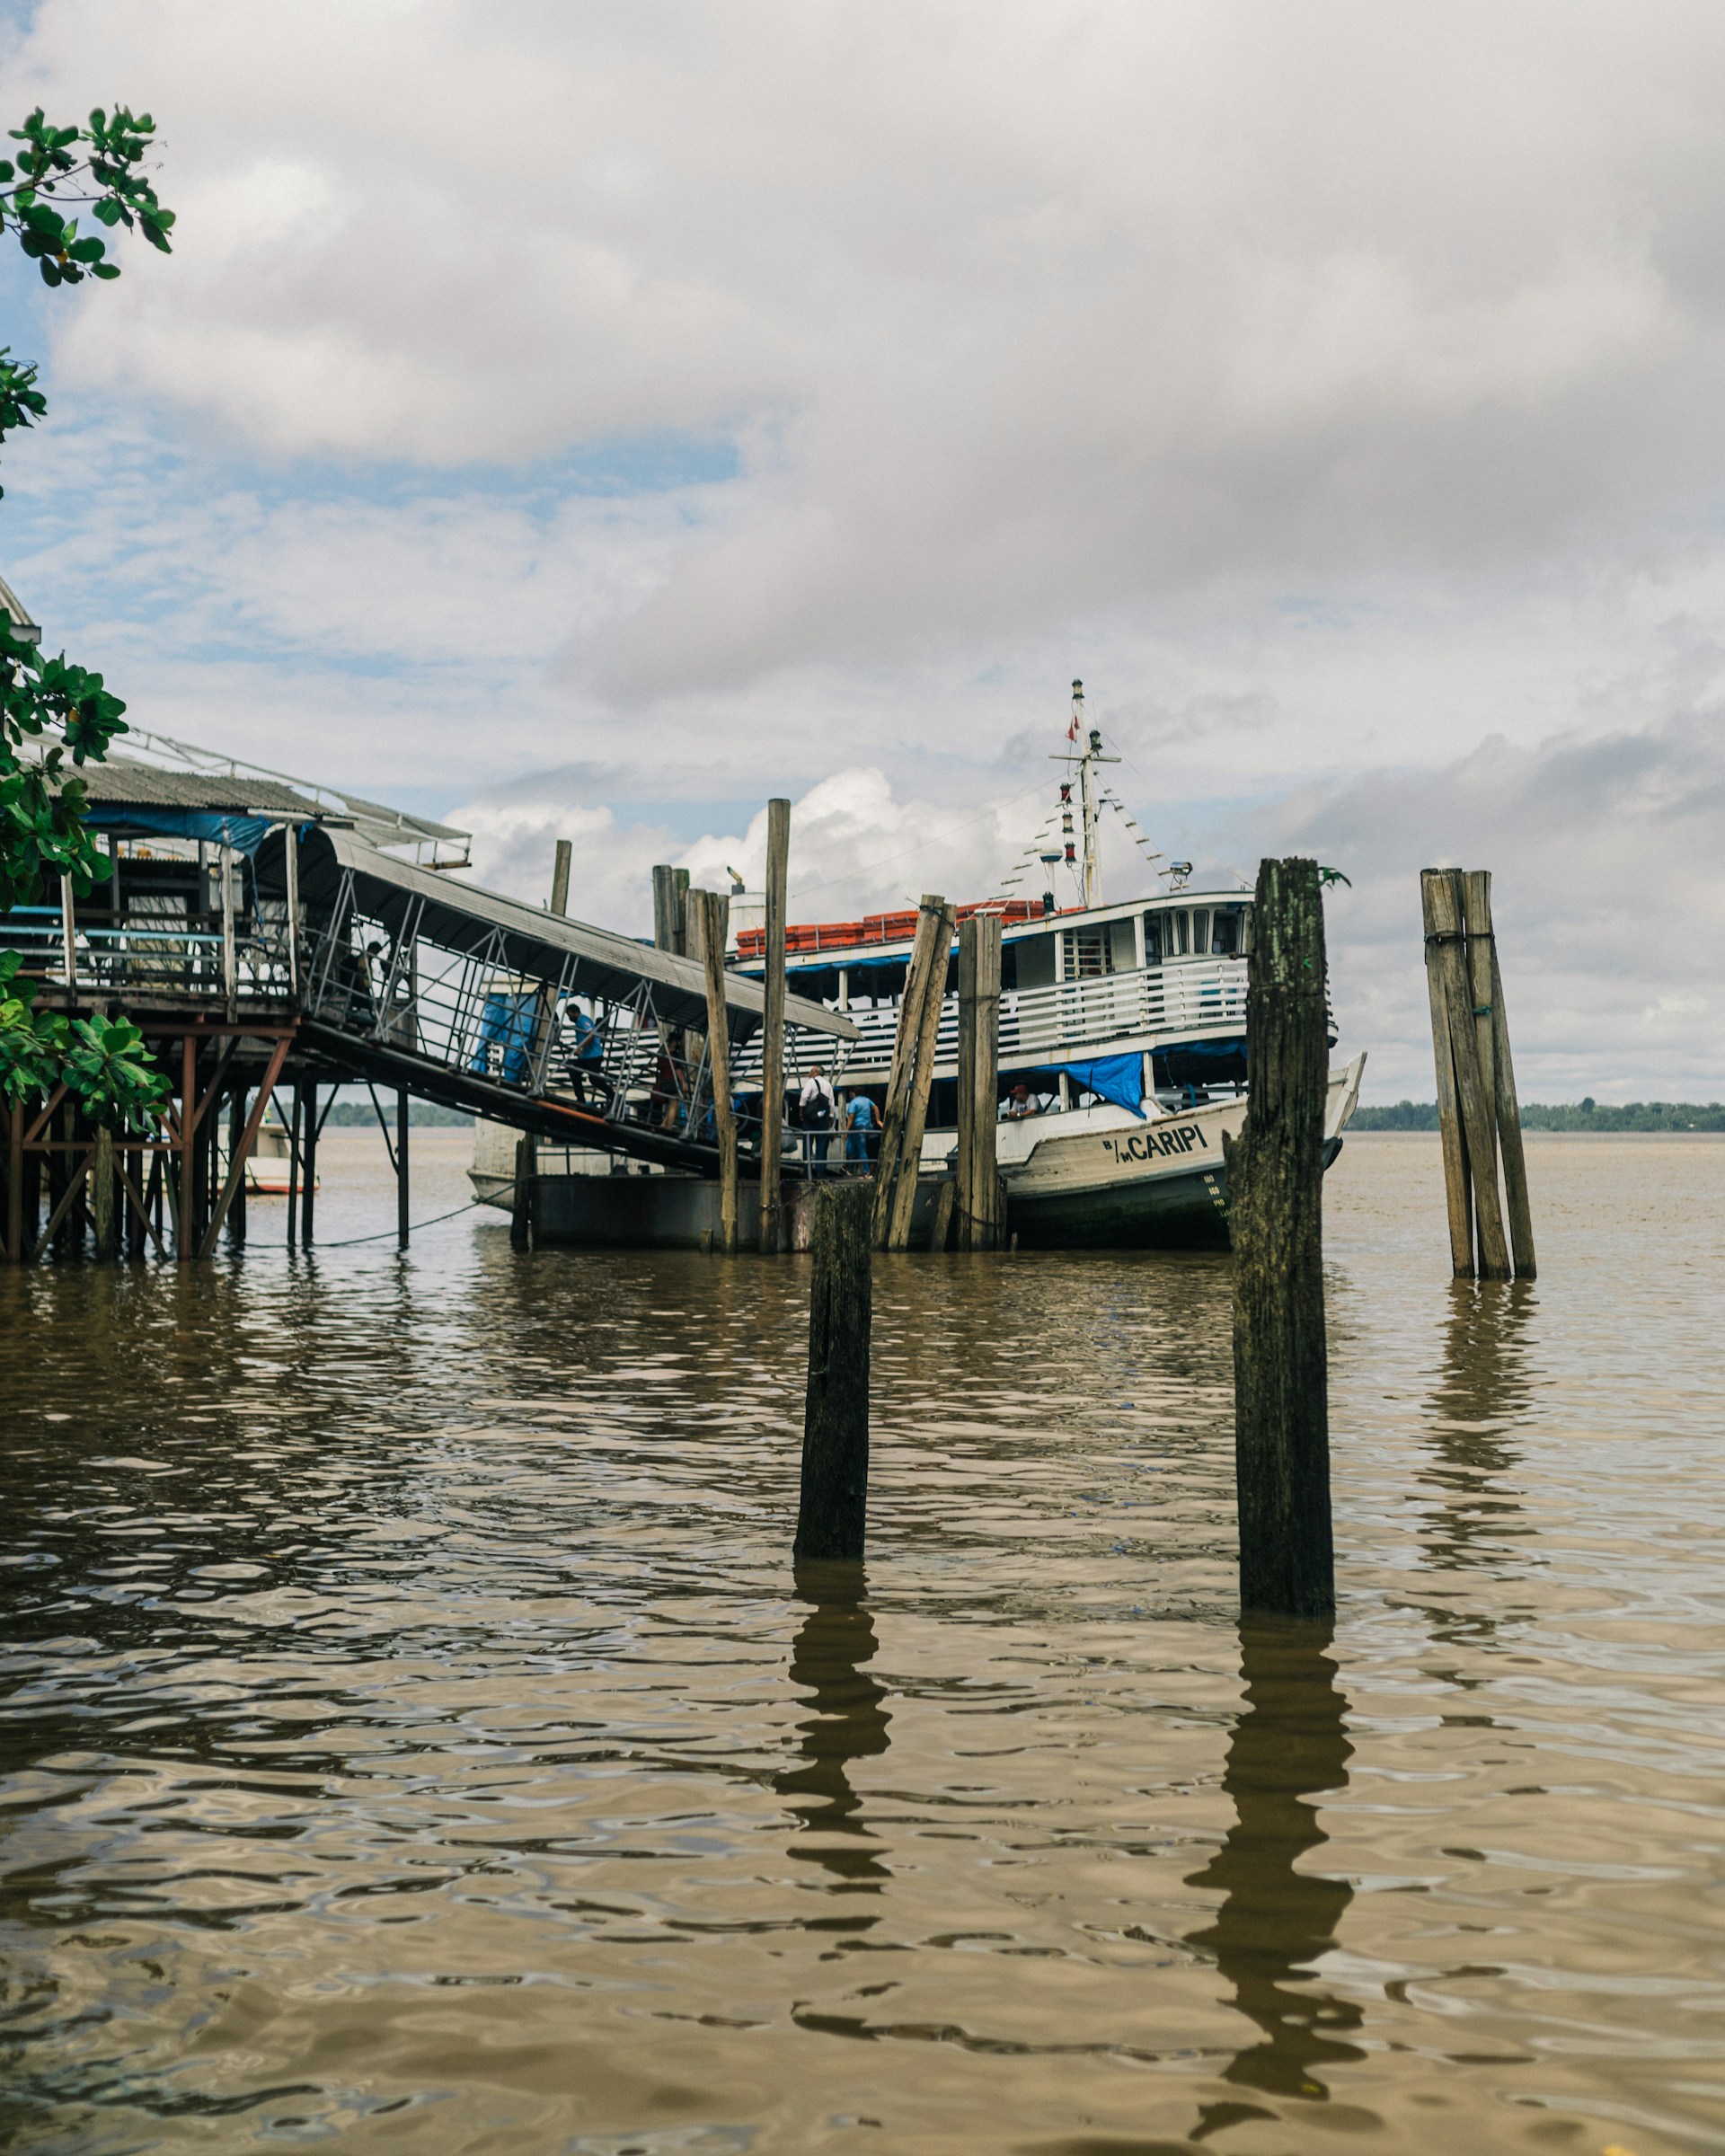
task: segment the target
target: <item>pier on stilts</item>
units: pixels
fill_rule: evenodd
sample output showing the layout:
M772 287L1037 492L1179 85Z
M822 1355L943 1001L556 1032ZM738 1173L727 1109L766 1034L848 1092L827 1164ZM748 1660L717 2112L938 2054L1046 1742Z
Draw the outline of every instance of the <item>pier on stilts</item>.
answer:
M97 1131L65 1088L4 1111L4 1257L15 1264L79 1254L202 1259L246 1237L245 1163L272 1104L289 1132L288 1240L314 1241L317 1138L339 1086L365 1084L377 1106L398 1185L397 1238L405 1248L411 1229L407 1101L422 1099L511 1127L529 1144L596 1151L718 1183L722 1153L712 1098L709 970L701 955L642 943L466 882L465 833L148 735L130 736L144 751L85 767L89 826L105 839L114 873L88 895L0 914L0 947L20 950L40 1010L130 1019L173 1088L166 1109L144 1133ZM760 983L728 971L721 976L728 1070L758 1058L767 999ZM847 1039L856 1029L843 1017L791 997L784 1018L790 1030ZM396 1114L387 1118L377 1089L394 1091Z

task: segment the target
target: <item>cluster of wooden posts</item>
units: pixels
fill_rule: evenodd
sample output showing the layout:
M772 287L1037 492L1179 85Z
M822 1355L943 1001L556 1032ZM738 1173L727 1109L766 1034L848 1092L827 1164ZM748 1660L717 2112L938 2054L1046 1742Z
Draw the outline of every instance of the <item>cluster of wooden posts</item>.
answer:
M987 1251L999 1246L1005 1233L1005 1201L997 1170L995 1135L1001 974L1000 917L977 915L959 926L959 1085L956 1173L938 1184L931 1239L934 1250ZM942 895L926 895L921 901L882 1113L879 1154L871 1178L860 1178L870 1196L871 1247L896 1252L908 1248L957 911ZM688 1071L705 1064L719 1161L721 1214L715 1251L732 1256L739 1250L741 1203L739 1135L733 1105L725 968L730 901L727 895L691 886L690 871L666 864L653 869L654 941L658 948L695 959L705 970L707 1038L677 1042L675 1060ZM785 1083L786 936L791 802L777 797L767 803L762 1084L757 1248L769 1256L787 1248L782 1158ZM530 1248L536 1148L532 1135L518 1140L512 1238L518 1248ZM566 909L571 848L559 841L551 903L555 913Z
M1326 1621L1335 1608L1322 1225L1329 1040L1322 874L1315 861L1263 860L1257 878L1248 989L1249 1108L1242 1135L1225 1144L1234 1260L1233 1321L1239 1593L1243 1611ZM1428 870L1423 881L1440 1100L1446 1100L1445 1156L1455 1237L1455 1194L1471 1169L1481 1233L1480 1272L1508 1276L1494 1176L1501 1149L1517 1274L1533 1275L1533 1241L1500 976L1491 923L1489 875ZM866 1190L838 1188L822 1193L816 1211L801 1501L794 1553L797 1562L861 1560L866 1531L871 1210ZM1457 1274L1474 1269L1467 1215L1454 1250Z
M1429 869L1420 876L1425 947L1453 1268L1455 1277L1534 1278L1536 1267L1521 1128L1501 975L1492 923L1490 871Z

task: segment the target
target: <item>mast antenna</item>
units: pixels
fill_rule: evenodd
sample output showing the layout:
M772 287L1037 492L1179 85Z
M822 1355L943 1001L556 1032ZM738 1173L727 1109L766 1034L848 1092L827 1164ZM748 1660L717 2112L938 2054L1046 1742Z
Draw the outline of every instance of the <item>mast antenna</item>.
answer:
M1101 729L1086 728L1083 681L1075 678L1072 684L1072 715L1067 732L1068 749L1050 759L1077 765L1082 817L1083 856L1079 862L1074 842L1068 837L1066 856L1080 872L1084 906L1094 907L1102 904L1097 825L1100 807L1097 766L1119 762L1122 759L1102 754ZM1063 816L1063 834L1072 832L1070 814ZM1063 803L1070 800L1070 781L1062 789Z

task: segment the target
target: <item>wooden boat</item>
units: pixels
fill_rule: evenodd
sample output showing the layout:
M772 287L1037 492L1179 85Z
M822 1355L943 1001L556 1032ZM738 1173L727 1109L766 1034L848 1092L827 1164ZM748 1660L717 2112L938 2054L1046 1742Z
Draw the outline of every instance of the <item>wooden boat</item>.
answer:
M1077 684L1057 811L1059 842L1026 852L1043 870L1040 898L1014 896L1011 876L1000 892L958 913L995 913L1002 922L998 1157L1013 1230L1022 1244L1047 1247L1225 1247L1227 1192L1221 1139L1243 1125L1248 1058L1245 1016L1252 893L1238 882L1216 889L1190 888L1190 864L1176 862L1159 872L1168 887L1154 894L1104 904L1097 836L1101 807L1119 807L1101 783L1102 736L1083 724L1082 687ZM861 1034L829 1074L840 1088L883 1101L917 915L913 910L787 928L787 988L848 1015ZM955 945L940 1025L922 1161L924 1174L945 1173L956 1143L957 1014ZM1364 1055L1331 1075L1326 1118L1326 1166L1357 1104ZM739 936L740 969L763 971L764 932L751 927ZM741 1084L759 1083L757 1056L739 1059ZM1059 904L1056 886L1065 883L1076 903ZM829 1166L843 1148L820 1146Z

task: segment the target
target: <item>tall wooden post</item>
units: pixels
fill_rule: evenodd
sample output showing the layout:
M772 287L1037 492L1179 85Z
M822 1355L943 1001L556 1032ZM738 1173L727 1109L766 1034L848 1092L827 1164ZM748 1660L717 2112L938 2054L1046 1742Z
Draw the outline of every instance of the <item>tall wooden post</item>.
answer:
M411 1201L410 1153L411 1101L407 1089L403 1086L397 1089L396 1138L397 1196L397 1231L398 1249L404 1250L409 1248Z
M869 1461L869 1388L871 1308L871 1191L862 1180L820 1186L813 1201L810 1236L812 1265L809 1353L800 1509L793 1556L798 1562L862 1560L864 1551Z
M907 1248L915 1204L928 1098L932 1082L954 923L954 909L937 895L924 896L900 1008L887 1092L875 1203L874 1238L877 1248L899 1251Z
M1313 1617L1334 1611L1334 1581L1330 1489L1321 1202L1328 1056L1324 940L1320 879L1315 861L1263 860L1257 880L1248 981L1247 1033L1251 1043L1248 1114L1240 1138L1225 1142L1234 1250L1234 1350L1241 1599L1243 1609Z
M191 1262L198 1241L195 1216L195 1188L196 1160L193 1122L196 1102L197 1040L189 1033L182 1041L179 1177L179 1203L175 1224L175 1254L177 1262Z
M1473 1207L1468 1157L1459 1114L1443 976L1439 962L1439 934L1435 888L1438 871L1422 872L1421 895L1429 1011L1453 1276L1471 1278L1473 1266Z
M726 1255L735 1255L739 1239L739 1175L736 1121L732 1104L724 957L728 935L729 900L724 895L702 890L691 893L692 905L700 910L700 934L707 1003L708 1051L716 1135L720 1157L721 1248Z
M1429 968L1435 969L1441 990L1442 1032L1446 1034L1477 1233L1479 1275L1491 1278L1508 1278L1511 1270L1497 1177L1497 1120L1492 1084L1480 1065L1479 1040L1464 941L1462 874L1458 870L1427 870L1421 877ZM1466 1277L1475 1269L1472 1250L1465 1264L1455 1264L1456 1277ZM1452 1258L1455 1263L1455 1203L1451 1199ZM1435 1055L1441 1072L1443 1047L1435 1037Z
M71 878L64 874L61 878L61 921L65 979L69 999L75 996L77 985L76 964L75 894Z
M1466 936L1469 979L1483 1067L1489 1074L1497 1135L1502 1160L1505 1206L1516 1277L1536 1277L1536 1263L1525 1154L1501 975L1492 921L1490 871L1466 871L1463 879L1463 914Z
M299 826L290 821L284 827L284 862L286 893L286 922L290 998L297 1004L300 984L298 873Z
M319 1131L318 1086L314 1078L305 1082L305 1118L303 1137L303 1187L301 1196L301 1239L303 1246L309 1250L314 1241L314 1218L317 1174L316 1158Z
M999 1184L996 1142L1002 919L996 915L978 915L967 919L960 926L958 1022L958 1167L959 1247L962 1250L985 1251L995 1249L999 1235Z
M762 1069L761 1161L759 1245L762 1254L776 1254L780 1249L783 1227L782 1149L784 1057L785 954L789 837L791 804L788 799L768 800L765 933L765 955Z
M92 1176L92 1206L96 1261L111 1264L117 1257L113 1134L108 1127L99 1127L95 1133Z
M553 873L550 909L555 915L567 915L569 888L572 859L572 846L571 842L560 838L555 844Z
M217 851L221 888L221 922L224 990L226 1017L231 1024L237 1018L237 952L233 872L234 849L225 842Z

